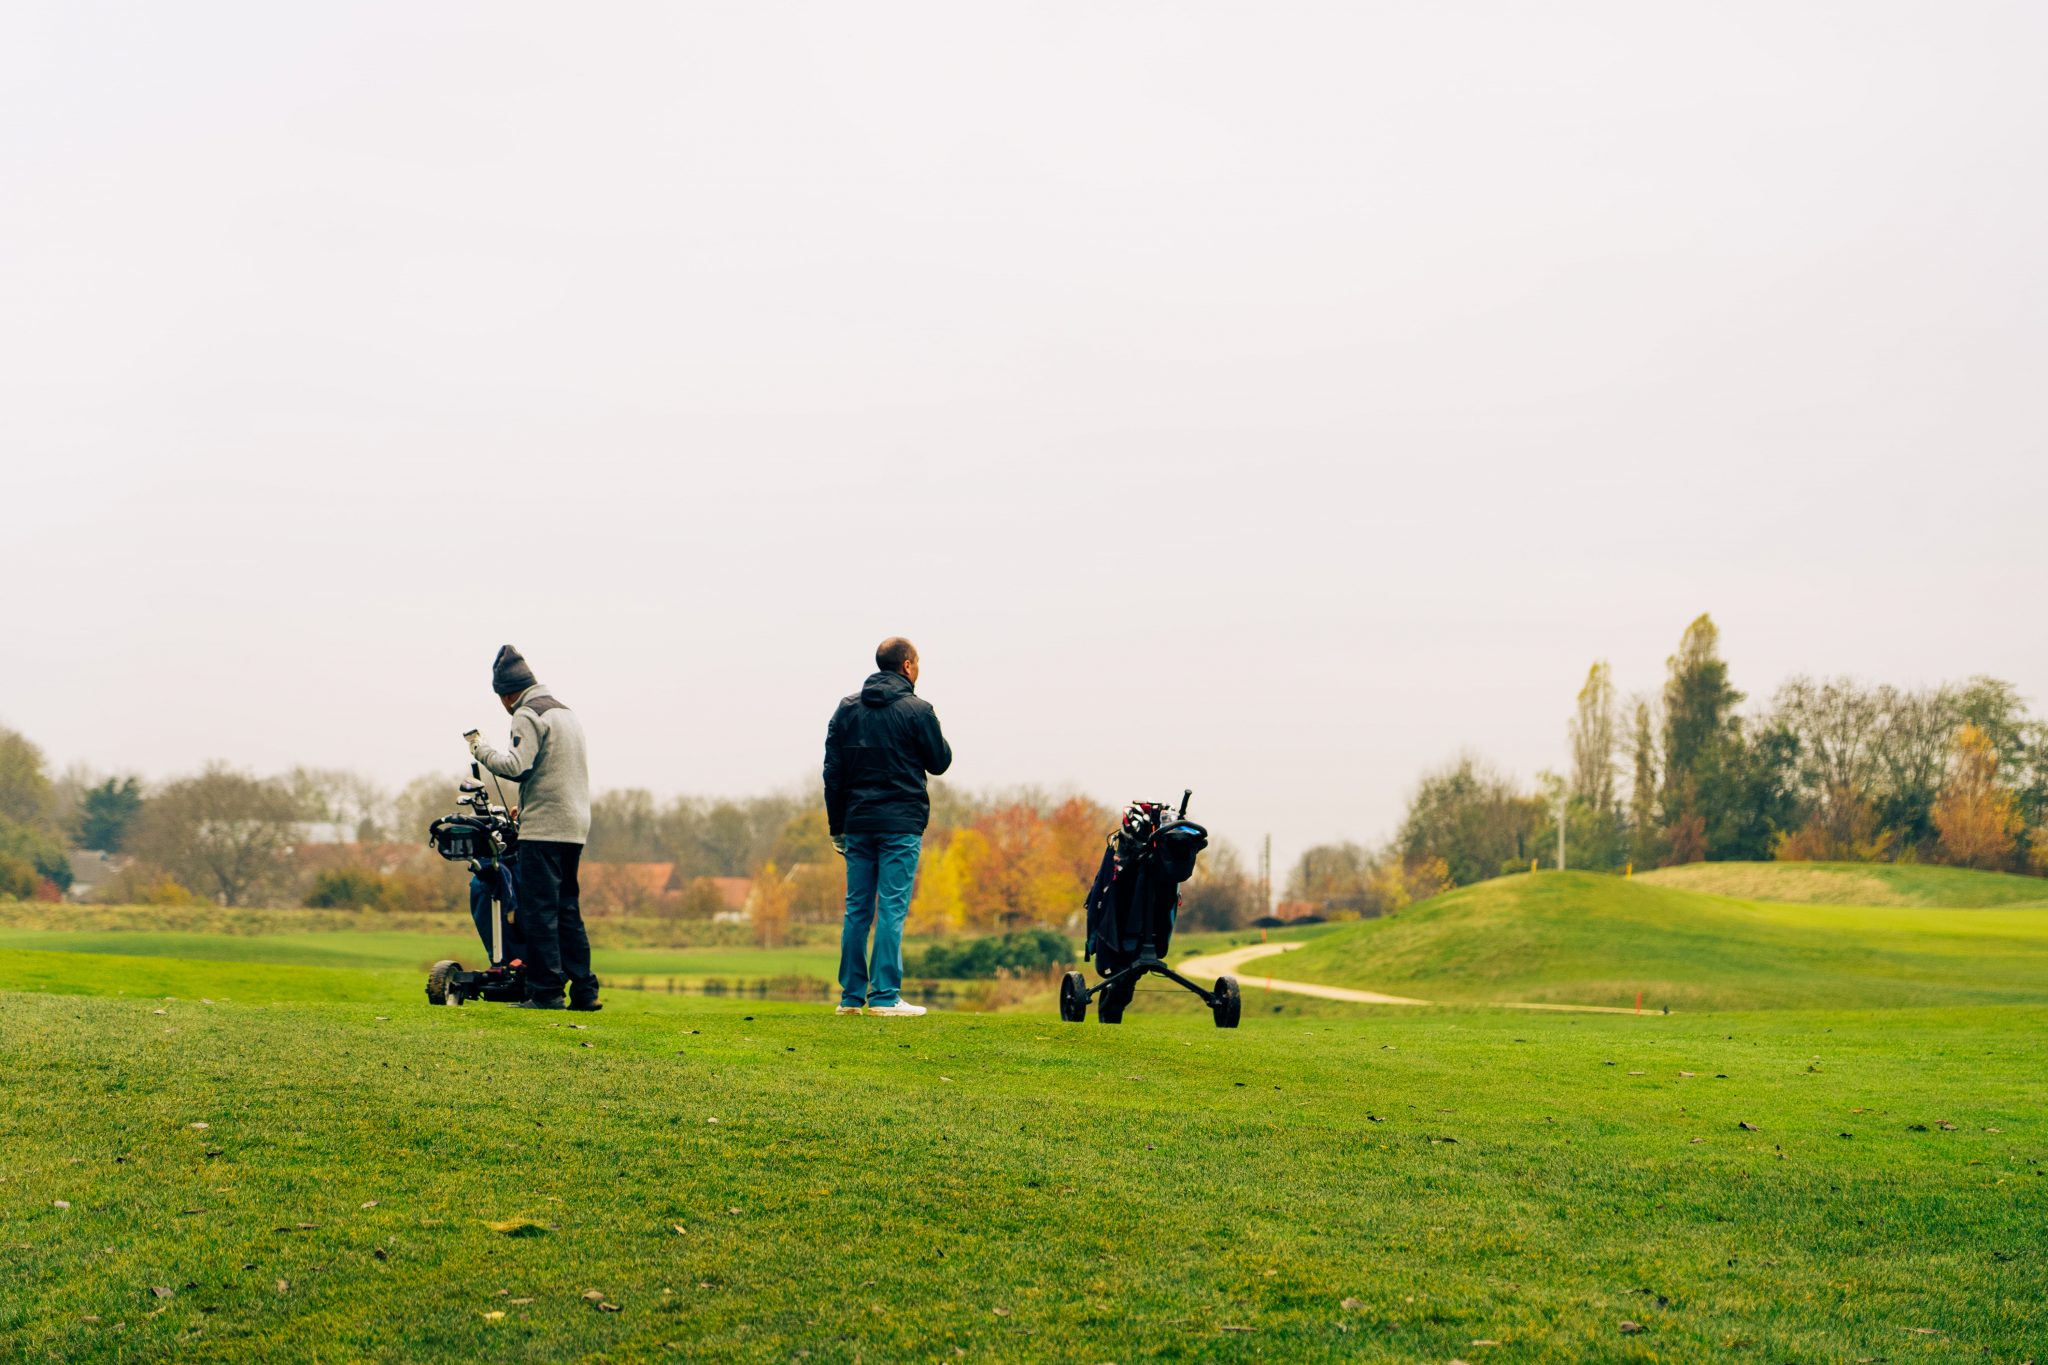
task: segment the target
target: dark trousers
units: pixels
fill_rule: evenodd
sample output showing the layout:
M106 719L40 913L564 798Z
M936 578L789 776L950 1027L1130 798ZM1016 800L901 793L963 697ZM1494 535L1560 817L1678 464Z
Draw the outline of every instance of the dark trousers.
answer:
M527 954L526 975L529 995L536 999L558 998L567 984L573 1004L596 1001L600 983L591 970L589 943L581 915L578 875L582 844L529 840L520 842L514 867L519 918Z
M504 916L502 955L493 961L498 964L520 960L526 957L519 921L516 917L516 896L513 883L516 862L485 861L473 872L470 884L470 899L473 921L487 953L491 951L493 940L493 900L498 903Z

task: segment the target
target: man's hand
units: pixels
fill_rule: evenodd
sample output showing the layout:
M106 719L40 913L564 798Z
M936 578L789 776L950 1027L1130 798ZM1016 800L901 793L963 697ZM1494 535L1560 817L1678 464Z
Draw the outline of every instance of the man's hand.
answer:
M464 732L464 738L472 755L476 754L481 742L480 730L474 728Z
M836 853L844 859L847 855L847 840L845 834L831 835L830 842Z

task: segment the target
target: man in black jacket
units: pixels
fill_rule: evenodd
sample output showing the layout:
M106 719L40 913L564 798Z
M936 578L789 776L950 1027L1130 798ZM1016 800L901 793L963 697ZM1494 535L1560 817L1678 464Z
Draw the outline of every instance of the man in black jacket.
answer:
M847 862L847 900L842 935L840 1014L866 1013L899 1017L923 1015L925 1008L901 1001L902 937L930 807L926 776L946 773L953 757L932 707L914 693L920 658L910 641L892 636L876 649L876 668L859 693L842 699L828 727L823 774L828 821L833 844ZM874 928L871 960L867 939Z

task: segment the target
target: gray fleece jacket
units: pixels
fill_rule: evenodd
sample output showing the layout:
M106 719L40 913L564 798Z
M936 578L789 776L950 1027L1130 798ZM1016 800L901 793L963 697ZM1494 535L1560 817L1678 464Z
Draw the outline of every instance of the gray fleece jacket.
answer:
M479 739L472 751L476 760L499 776L520 784L520 835L522 839L584 844L590 829L590 795L584 732L576 715L538 683L522 693L512 715L510 751L497 751Z

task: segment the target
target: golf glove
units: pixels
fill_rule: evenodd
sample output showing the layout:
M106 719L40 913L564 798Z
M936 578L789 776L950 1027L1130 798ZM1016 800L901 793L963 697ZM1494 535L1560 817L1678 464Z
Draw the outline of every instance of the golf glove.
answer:
M472 755L476 755L481 743L480 730L472 729L464 733L464 738Z
M830 841L836 853L844 859L847 855L847 843L845 835L832 835Z

